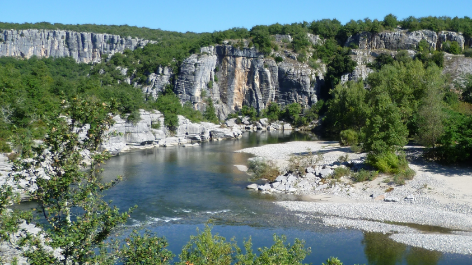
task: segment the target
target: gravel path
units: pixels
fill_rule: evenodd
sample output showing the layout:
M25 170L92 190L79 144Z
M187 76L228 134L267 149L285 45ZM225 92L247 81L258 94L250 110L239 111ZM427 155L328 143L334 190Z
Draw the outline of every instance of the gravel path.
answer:
M448 211L435 208L427 208L423 206L419 206L383 203L334 203L287 201L276 203L292 211L308 213L318 213L323 215L336 216L345 218L371 220L378 221L388 221L404 223L413 223L417 224L443 227L451 229L466 230L472 230L472 216Z

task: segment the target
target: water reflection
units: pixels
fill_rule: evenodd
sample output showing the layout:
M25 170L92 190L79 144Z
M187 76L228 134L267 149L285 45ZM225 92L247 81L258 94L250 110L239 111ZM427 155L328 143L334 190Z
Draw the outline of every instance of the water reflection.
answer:
M368 260L368 264L377 265L391 265L398 264L419 265L433 265L438 264L442 256L442 252L432 251L415 247L408 247L405 245L394 241L390 239L388 234L374 233L365 232L362 242L364 246L364 252Z

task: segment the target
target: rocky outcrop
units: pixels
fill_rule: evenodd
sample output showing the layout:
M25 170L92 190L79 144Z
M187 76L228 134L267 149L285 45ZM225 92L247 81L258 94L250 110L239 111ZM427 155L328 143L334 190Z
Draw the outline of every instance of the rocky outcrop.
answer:
M169 67L163 67L159 66L155 73L151 73L148 77L147 82L148 85L144 85L142 88L143 93L144 93L153 97L153 98L157 98L159 93L164 91L165 87L170 84L171 84L171 79L173 78L174 74L172 73L172 69Z
M456 33L458 32L445 31L441 31L438 35L438 50L440 50L443 48L443 44L447 41L456 41L463 51L465 44L465 39L462 34Z
M52 57L56 58L63 57L72 57L78 62L90 63L91 62L100 62L102 54L113 54L118 52L122 52L126 49L134 50L139 47L143 47L152 41L129 37L123 38L118 35L104 34L58 30L45 30L30 29L26 30L0 30L0 38L4 41L0 41L0 57L5 56L28 58L35 56L41 58L46 57Z
M164 126L164 116L158 111L150 111L140 110L140 120L136 122L127 121L125 117L115 116L113 126L109 129L104 142L101 147L113 154L117 154L133 148L159 146L165 146L186 145L195 142L214 140L231 139L240 138L242 133L238 126L223 128L219 125L206 122L194 123L182 116L178 115L179 125L174 133L169 132Z
M353 44L357 45L361 49L375 49L402 50L415 50L421 40L425 40L431 49L436 50L438 39L438 35L434 31L426 30L420 30L411 32L404 30L396 30L392 32L382 32L377 34L369 32L362 32L348 38L344 46L350 46Z
M444 64L443 73L447 74L451 76L452 80L457 81L460 83L463 79L464 74L472 74L472 59L471 57L467 57L454 55L446 55L444 58Z
M324 81L323 68L315 70L306 65L286 57L283 53L278 53L274 56L281 56L285 61L277 63L271 58L266 58L254 48L238 48L228 45L219 45L202 48L200 54L195 54L184 60L175 81L175 92L182 101L190 101L201 110L205 109L205 99L203 95L210 96L215 104L219 116L222 120L231 112L241 109L243 105L252 106L259 111L263 109L271 102L276 102L285 105L295 102L299 103L306 107L317 101L317 92ZM156 88L157 91L163 88Z

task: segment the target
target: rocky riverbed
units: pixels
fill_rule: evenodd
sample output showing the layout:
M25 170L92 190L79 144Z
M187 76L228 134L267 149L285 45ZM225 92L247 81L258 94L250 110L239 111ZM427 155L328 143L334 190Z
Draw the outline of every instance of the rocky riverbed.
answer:
M349 148L339 146L336 142L291 142L244 149L239 151L254 154L256 160L275 161L283 173L273 181L268 181L264 184L250 184L247 188L266 193L289 193L299 195L302 201L291 201L277 202L277 204L293 212L303 224L321 220L325 225L390 234L391 239L408 245L445 252L472 255L472 191L467 187L472 187L472 178L471 169L466 167L447 167L424 161L421 157L421 147L408 146L405 150L412 169L416 171L416 176L404 185L398 185L391 181L391 176L381 175L372 181L355 183L350 177L342 176L335 179L329 176L339 167L345 167L355 171L364 166L365 154L353 154ZM289 169L296 156L316 157L313 163L302 172L291 172Z

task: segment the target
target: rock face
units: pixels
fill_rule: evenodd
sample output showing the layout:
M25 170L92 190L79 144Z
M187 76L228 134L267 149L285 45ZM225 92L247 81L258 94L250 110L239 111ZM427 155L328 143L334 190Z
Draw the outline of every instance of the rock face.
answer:
M460 34L455 32L447 31L443 31L438 34L438 49L442 49L443 43L445 43L447 41L456 41L463 51L465 44L465 38Z
M113 54L118 52L122 52L126 49L134 50L139 47L143 47L151 41L128 37L124 39L118 35L104 34L58 30L45 30L29 29L27 30L0 30L0 38L4 41L0 41L0 56L8 56L26 58L36 56L41 58L46 57L72 57L78 62L90 63L91 62L101 62L101 54Z
M173 78L174 74L172 73L172 69L168 67L158 67L157 71L155 73L151 73L148 77L147 83L150 85L144 86L142 87L142 91L146 94L152 96L153 98L157 98L158 94L159 93L163 91L167 85L171 84L171 79Z
M114 117L115 123L108 131L106 139L102 145L102 149L106 150L113 154L117 154L121 152L129 150L130 148L142 146L167 146L186 145L192 142L199 142L213 140L233 139L240 138L242 133L239 127L235 126L227 128L222 128L218 125L206 122L197 123L193 123L184 117L179 115L179 123L174 136L164 127L164 116L158 111L150 111L140 110L140 120L134 123L118 116Z
M287 58L281 54L285 61L277 63L271 58L266 58L254 48L237 48L230 45L219 45L201 48L201 54L195 54L184 60L180 68L179 73L175 78L175 92L182 101L190 101L200 110L205 109L204 99L210 95L220 118L224 118L232 111L241 109L243 105L253 106L258 111L263 109L271 102L276 102L282 105L298 102L306 107L317 101L317 92L324 81L323 71L311 69L308 65ZM163 89L161 85L154 85L154 90L159 91Z
M451 75L452 79L461 82L463 78L463 75L468 74L472 74L472 58L470 57L459 56L451 55L446 55L444 58L444 64L443 73L445 73Z
M352 44L358 45L359 49L372 49L405 50L416 49L416 48L421 40L425 40L433 50L436 50L438 39L438 35L434 31L426 30L420 30L411 32L404 30L396 30L392 32L384 32L376 34L368 32L362 32L348 38L345 46L349 46Z

